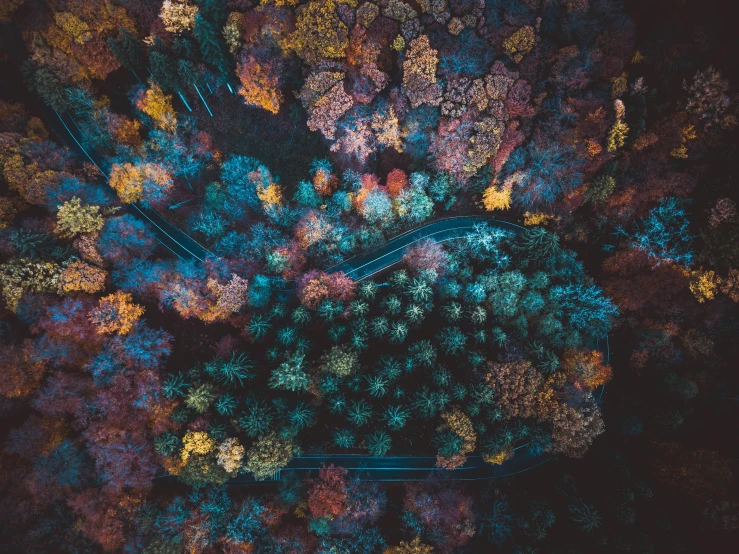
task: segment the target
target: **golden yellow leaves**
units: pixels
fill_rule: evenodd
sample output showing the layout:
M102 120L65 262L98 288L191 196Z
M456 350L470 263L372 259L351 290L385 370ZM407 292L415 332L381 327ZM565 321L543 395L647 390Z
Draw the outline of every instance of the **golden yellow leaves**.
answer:
M130 331L143 314L145 310L143 306L133 303L131 294L118 291L113 294L101 298L97 307L90 313L89 317L90 321L96 325L98 333L103 334L109 334L113 333L126 334Z

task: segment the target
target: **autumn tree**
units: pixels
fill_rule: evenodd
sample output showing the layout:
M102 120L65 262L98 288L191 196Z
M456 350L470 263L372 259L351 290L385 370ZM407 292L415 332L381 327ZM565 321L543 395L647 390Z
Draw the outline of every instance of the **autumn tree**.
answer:
M534 29L528 25L519 29L504 41L503 46L505 51L515 63L520 63L523 59L525 55L531 51L535 44L536 38Z
M185 0L165 0L162 4L159 16L163 23L166 31L177 34L187 31L191 31L195 24L195 17L198 13L198 7L191 4Z
M432 270L440 277L444 275L448 269L450 257L442 245L432 239L426 239L409 248L402 258L410 269L417 273Z
M522 361L503 363L488 362L488 370L485 376L485 382L493 390L498 404L505 417L532 417L537 400L536 394L541 382L541 376L529 361Z
M314 64L326 59L336 59L345 57L348 41L348 29L338 16L336 3L332 0L313 0L297 8L295 30L284 42L283 48L293 51L307 63Z
M173 179L166 167L156 163L143 163L137 164L127 163L112 165L109 184L118 194L121 201L128 203L143 201L157 205L163 203L166 199L173 186Z
M117 333L123 335L127 334L144 313L144 308L137 304L133 303L131 294L120 291L116 291L115 293L101 298L97 306L89 315L90 319L97 327L99 334L108 334Z
M307 124L309 129L313 131L319 131L328 139L332 141L335 137L338 121L353 105L353 100L344 90L344 73L333 71L320 71L312 73L307 77L299 95L301 102L310 115Z
M331 519L338 517L344 512L346 503L348 498L347 494L346 477L348 472L344 468L331 466L324 466L319 470L319 474L317 479L311 481L311 487L308 492L308 503L311 513L314 518L320 518L327 517Z
M388 173L386 180L386 185L389 195L393 198L398 197L408 186L408 178L406 174L402 169L397 168Z
M8 309L15 312L21 299L26 292L44 292L57 293L61 292L58 279L63 267L53 262L44 262L23 258L14 258L0 265L0 287Z
M237 64L236 73L242 85L237 92L244 98L244 104L262 108L274 114L278 113L284 96L279 89L279 68L272 59L265 59L258 57L254 54L245 50L241 55Z
M412 41L403 65L403 90L411 102L411 107L415 108L423 104L438 106L442 99L442 88L436 77L436 69L438 62L438 52L431 48L428 37L424 34Z
M76 260L65 267L59 275L58 280L59 286L63 292L72 292L79 291L91 294L98 292L104 289L107 274L105 270L80 260Z
M31 339L26 339L18 344L3 346L3 355L0 359L0 395L6 398L25 398L31 395L41 384L47 368L47 363L36 355L34 343Z
M484 208L488 211L501 210L506 210L510 208L511 204L512 183L510 181L501 185L495 184L491 184L483 193L482 199Z
M71 238L83 233L97 233L102 227L104 223L103 217L99 213L100 207L95 205L82 205L81 200L75 197L60 206L57 213L57 218L56 233L65 238Z
M301 303L310 309L316 309L323 300L327 299L338 300L346 302L354 299L354 293L355 283L342 272L329 274L314 270L305 274L298 282L298 293Z
M439 447L439 452L437 456L437 466L449 469L454 469L463 465L466 460L466 455L474 451L476 443L476 433L471 420L460 408L455 408L441 414L442 424L437 430L436 442Z
M292 459L294 446L290 441L279 438L275 433L270 433L258 439L251 448L247 451L246 458L245 469L253 474L255 479L261 481L271 477Z
M170 132L174 132L177 127L177 117L171 103L172 98L170 95L166 95L158 84L151 84L149 88L139 92L134 101L136 108L151 119L155 127Z
M81 4L67 3L52 7L52 18L39 34L45 40L32 40L33 35L29 34L32 57L35 61L50 68L61 77L73 82L88 82L93 79L103 80L113 71L118 68L118 62L107 47L106 40L121 27L134 31L135 27L124 8L98 0Z
M433 554L434 548L421 542L420 537L416 537L413 541L409 542L401 541L398 546L391 547L385 550L384 554Z
M610 366L604 363L602 353L596 350L575 350L571 349L566 351L562 361L562 369L566 373L576 382L585 388L591 390L605 384L611 379L612 373Z

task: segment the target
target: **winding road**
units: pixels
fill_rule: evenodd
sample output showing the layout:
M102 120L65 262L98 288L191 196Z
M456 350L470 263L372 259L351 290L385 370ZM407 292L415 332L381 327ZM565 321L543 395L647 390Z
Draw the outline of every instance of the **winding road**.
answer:
M452 471L436 468L436 456L378 456L339 454L329 455L304 455L293 458L285 468L275 474L272 481L280 480L282 474L292 472L306 475L330 464L347 469L350 475L364 481L378 481L399 482L425 480L431 474L443 474L452 480L465 481L485 480L515 475L542 465L553 458L548 455L531 455L525 445L517 446L515 455L500 465L492 465L483 461L481 456L468 456L465 465ZM343 272L356 282L369 278L400 262L409 247L425 239L446 242L462 238L478 224L483 223L495 228L515 233L525 228L515 224L483 216L458 216L438 219L404 232L377 248L350 258L327 269L332 272ZM160 243L181 260L193 260L201 262L213 254L185 232L171 224L155 210L140 204L131 204L131 211L149 224L153 234ZM103 169L104 161L99 155L84 148L73 130L79 130L71 117L57 113L56 116L74 142L64 140L64 134L56 133L62 141L96 166L107 181L108 175ZM248 473L232 478L229 484L235 486L252 485L258 483ZM610 352L607 336L603 344L599 345L608 361ZM175 478L172 476L161 476L163 480Z

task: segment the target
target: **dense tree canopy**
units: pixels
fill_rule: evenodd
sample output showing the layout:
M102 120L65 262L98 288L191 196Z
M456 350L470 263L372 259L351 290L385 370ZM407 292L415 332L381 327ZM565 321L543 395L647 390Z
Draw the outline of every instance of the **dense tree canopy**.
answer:
M0 436L0 550L10 552L111 552L419 554L465 552L722 552L739 522L736 486L737 303L739 299L739 221L736 208L737 68L730 55L738 45L731 19L711 1L674 3L595 0L259 0L9 0L0 7L3 85L0 101L0 414L6 423ZM372 483L358 467L366 463L402 473L387 456L417 456L426 466L403 484ZM475 471L511 475L494 481L463 481Z

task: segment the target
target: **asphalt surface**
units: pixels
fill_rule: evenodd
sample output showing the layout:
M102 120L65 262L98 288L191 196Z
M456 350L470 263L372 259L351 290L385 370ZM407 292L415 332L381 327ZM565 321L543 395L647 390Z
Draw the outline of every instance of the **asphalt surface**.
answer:
M434 474L442 474L454 480L465 481L485 480L513 475L538 467L552 459L549 455L532 456L523 444L517 448L514 456L499 466L485 463L480 456L468 456L465 465L452 471L436 468L436 456L378 456L338 454L334 455L305 455L294 458L271 481L278 481L284 473L292 472L305 475L332 464L347 469L349 475L364 481L410 481L423 480ZM380 247L348 259L330 268L331 272L343 272L355 281L362 281L400 262L408 248L425 239L432 239L441 243L462 238L478 224L485 223L492 227L515 232L524 228L512 223L483 216L459 216L438 219L398 235ZM162 245L180 259L203 261L213 254L180 229L172 225L154 209L140 204L131 204L131 211L149 224L153 234ZM96 166L104 177L108 179L106 161L95 152L83 148L81 133L71 117L54 112L56 118L66 131L69 141L50 115L52 129L65 144ZM250 474L243 474L232 479L229 484L237 486L257 483ZM608 358L609 348L606 339L605 351Z
M385 456L377 457L361 455L310 455L294 458L288 465L273 476L269 481L279 481L286 473L296 473L303 476L315 475L321 467L341 467L347 470L349 476L363 481L394 482L422 481L433 475L442 475L446 478L456 481L477 481L510 476L530 470L551 460L551 456L530 457L525 454L524 447L519 447L521 451L516 453L512 458L500 465L489 465L479 456L468 456L466 463L461 467L451 471L436 467L436 457L428 456ZM232 479L229 484L236 486L247 486L258 482L249 474L242 474Z
M348 259L330 268L331 272L343 272L354 281L362 281L400 262L408 249L412 246L429 238L441 243L462 238L478 224L484 223L491 227L513 232L519 232L523 227L509 222L497 220L491 217L481 216L455 216L438 219L415 228L399 235L390 240L380 247Z

